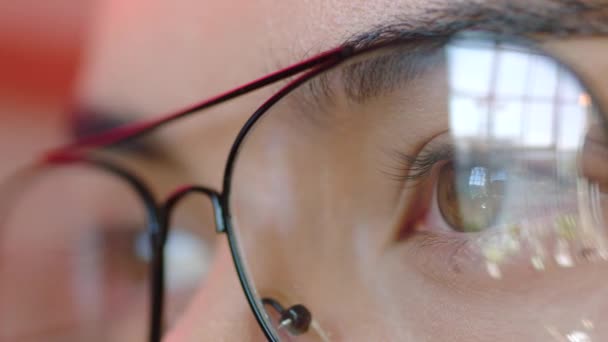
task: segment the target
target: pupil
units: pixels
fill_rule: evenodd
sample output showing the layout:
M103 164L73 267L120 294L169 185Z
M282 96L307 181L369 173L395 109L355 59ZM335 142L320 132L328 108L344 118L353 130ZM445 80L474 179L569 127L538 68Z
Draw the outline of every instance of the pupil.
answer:
M504 193L504 183L507 175L502 171L495 171L483 166L465 167L455 168L453 162L444 166L440 172L438 183L438 205L443 218L455 231L464 232L479 232L485 230L495 222L503 201Z

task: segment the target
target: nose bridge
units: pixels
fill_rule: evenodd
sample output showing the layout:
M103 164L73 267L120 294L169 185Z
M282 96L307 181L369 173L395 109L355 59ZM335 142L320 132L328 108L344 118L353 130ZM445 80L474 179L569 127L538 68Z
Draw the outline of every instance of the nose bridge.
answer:
M175 207L179 204L180 200L184 199L185 197L198 194L208 198L212 205L214 217L215 230L217 233L221 233L225 232L225 226L223 209L220 198L220 194L214 190L203 186L193 185L185 185L175 190L166 200L163 207L163 215L161 231L162 243L166 242L171 220L172 213Z
M151 301L150 342L159 342L163 332L164 319L165 281L165 262L164 251L168 236L171 223L172 213L181 200L191 195L198 194L208 198L211 202L213 209L216 228L216 232L224 232L224 217L220 199L220 195L217 191L203 186L193 185L187 185L178 188L168 196L161 208L160 213L160 225L157 239L152 239L153 253L152 267L151 290L152 297Z
M162 339L167 342L216 341L266 341L248 305L232 263L232 259L226 238L226 236L222 236L214 255L212 264L206 281L197 291L188 307Z

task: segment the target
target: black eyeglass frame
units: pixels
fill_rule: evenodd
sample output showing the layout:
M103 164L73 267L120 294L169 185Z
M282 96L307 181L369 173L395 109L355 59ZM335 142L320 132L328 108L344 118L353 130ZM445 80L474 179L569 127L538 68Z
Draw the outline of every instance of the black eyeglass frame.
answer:
M230 222L229 193L231 186L232 171L239 147L247 134L256 122L269 108L294 89L311 78L339 64L350 57L362 52L348 46L344 46L318 55L225 93L156 120L141 122L120 127L84 138L76 142L49 152L36 164L35 168L41 167L58 166L76 163L85 163L114 174L132 186L145 207L148 223L147 232L150 238L151 255L150 268L150 296L149 341L154 342L160 341L163 333L163 315L165 284L164 246L167 240L172 210L183 197L196 193L205 195L212 202L217 233L226 233L233 260L240 282L250 306L259 324L268 340L278 342L258 306L236 245L236 238ZM289 83L260 106L241 128L231 148L224 172L222 193L203 186L188 185L175 190L162 204L158 204L148 186L129 171L109 161L90 155L90 151L111 146L149 133L173 121L219 104L301 73L305 73Z
M467 32L440 36L410 36L384 41L380 39L368 46L363 44L347 44L315 56L222 94L160 118L119 127L102 133L84 138L72 144L50 151L39 161L38 166L50 166L84 162L102 168L120 177L133 186L145 205L148 217L148 229L152 251L150 284L151 308L150 312L149 341L154 342L160 341L163 330L164 272L164 248L167 238L172 209L183 197L196 193L206 196L211 200L213 206L217 233L226 233L234 265L245 295L259 325L269 341L279 342L258 304L245 270L233 228L229 203L234 167L240 148L247 135L261 117L275 104L296 88L314 77L347 61L356 56L387 47L419 40L442 40L449 41L455 38L476 39L494 42L506 42L513 43L554 59L560 65L577 76L584 86L588 84L578 73L553 55L545 51L532 41L522 37L482 32ZM232 145L225 165L221 192L202 186L189 185L176 190L160 205L155 201L154 197L145 184L128 171L110 162L91 156L88 152L95 149L106 147L147 134L175 120L214 106L274 83L284 80L295 75L301 75L288 83L266 101L251 115L241 128ZM592 101L600 105L591 89L587 88Z

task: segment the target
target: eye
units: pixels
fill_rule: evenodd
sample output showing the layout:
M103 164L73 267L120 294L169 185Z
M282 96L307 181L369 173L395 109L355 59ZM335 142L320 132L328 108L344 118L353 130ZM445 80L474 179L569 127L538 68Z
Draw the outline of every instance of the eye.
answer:
M199 285L207 270L211 252L209 244L199 236L188 229L183 229L179 227L172 227L168 238L166 242L164 253L165 257L167 285L170 290L175 291L191 290ZM141 261L147 263L151 262L152 253L148 235L144 233L140 233L136 238L129 252L133 254Z
M100 252L100 259L103 260L103 264L107 279L111 279L111 284L125 284L145 281L148 268L148 260L144 259L137 253L136 242L143 237L147 238L144 227L134 225L132 229L130 225L118 225L114 224L111 229L97 229L91 232L91 236L86 239L88 243L85 248L97 248Z
M460 232L480 232L495 223L505 200L505 183L507 179L507 173L503 170L478 165L474 166L456 166L452 161L442 166L437 176L436 195L437 206L442 217L451 229Z

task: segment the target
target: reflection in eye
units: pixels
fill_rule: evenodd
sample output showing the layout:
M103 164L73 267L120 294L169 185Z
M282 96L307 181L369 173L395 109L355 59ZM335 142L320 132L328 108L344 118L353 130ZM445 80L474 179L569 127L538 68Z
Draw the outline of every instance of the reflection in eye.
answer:
M165 260L166 296L165 301L166 311L164 319L166 324L169 329L190 303L198 289L204 281L211 260L212 246L205 240L191 230L173 226L170 230L164 251ZM133 246L139 259L149 262L151 257L149 238L147 234L140 234L134 242Z
M171 290L179 290L196 288L198 286L208 270L210 258L210 250L208 245L201 239L190 232L182 229L175 229L170 235L166 248L167 275L168 285Z
M168 285L171 290L177 290L190 289L196 287L207 271L209 266L210 254L209 246L204 241L194 234L187 230L176 227L172 227L165 248L165 257ZM133 245L138 257L142 260L149 262L151 257L151 253L150 246L147 234L140 234Z
M504 184L506 180L506 173L501 170L496 171L482 166L476 166L461 170L454 170L454 163L448 163L441 168L437 182L437 196L438 206L444 219L454 230L462 232L479 232L488 227L495 221L504 199Z

